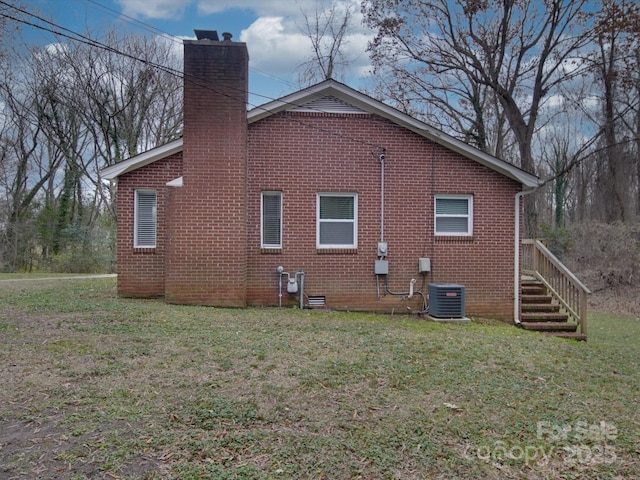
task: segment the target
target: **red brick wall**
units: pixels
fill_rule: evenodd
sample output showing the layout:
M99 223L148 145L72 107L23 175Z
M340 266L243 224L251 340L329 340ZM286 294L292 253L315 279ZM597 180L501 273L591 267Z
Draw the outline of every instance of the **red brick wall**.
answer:
M117 197L117 253L118 293L124 296L145 297L160 296L164 295L165 258L167 227L167 218L166 213L167 197L171 187L167 187L166 183L180 176L182 169L182 154L180 153L118 177ZM134 206L136 189L155 189L157 194L157 242L155 249L134 249Z
M247 132L246 106L248 85L248 56L246 46L240 42L185 41L184 127L183 148L184 169L183 174L184 186L172 192L171 227L167 253L165 295L168 302L203 304L222 306L246 306L246 204Z
M379 147L385 147L385 217L384 236L389 246L389 290L396 292L407 292L411 278L417 278L416 288L426 291L428 282L460 283L466 287L466 310L469 314L511 319L513 310L513 284L514 196L521 188L520 184L379 117L363 115L347 116L305 113L276 115L252 124L249 129L248 218L247 246L248 266L247 298L250 304L278 305L278 265L292 273L303 269L305 273L305 294L325 296L329 308L398 311L420 308L420 300L409 301L387 294L378 299L374 265L380 233L380 176ZM358 249L351 251L329 253L316 250L316 193L331 192L358 192ZM433 195L441 193L473 194L474 236L464 239L433 237ZM281 190L283 194L283 249L265 254L260 247L260 193L266 190ZM432 274L423 276L417 272L418 257L431 258ZM284 292L284 303L297 304L298 300Z

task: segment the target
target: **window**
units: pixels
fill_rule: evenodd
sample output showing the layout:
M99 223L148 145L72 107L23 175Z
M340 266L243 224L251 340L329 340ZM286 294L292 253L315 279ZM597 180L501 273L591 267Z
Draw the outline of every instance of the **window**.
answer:
M317 195L317 248L357 248L357 194L330 193L321 193Z
M261 248L282 248L282 192L263 192L261 198Z
M473 234L472 225L473 196L468 195L441 195L435 197L435 234L449 236L469 236Z
M134 248L156 248L156 230L157 208L157 196L155 191L151 190L136 190L135 195L134 230Z

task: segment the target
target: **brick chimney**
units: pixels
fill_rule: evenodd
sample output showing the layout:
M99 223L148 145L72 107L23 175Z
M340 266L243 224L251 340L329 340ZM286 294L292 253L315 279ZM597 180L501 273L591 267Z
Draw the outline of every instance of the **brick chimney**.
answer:
M183 185L170 191L166 268L165 297L168 302L237 307L246 305L247 261L246 254L247 220L247 112L248 86L248 55L246 44L231 41L231 34L223 34L224 40L220 41L216 31L196 31L197 40L184 40L184 122L183 145Z

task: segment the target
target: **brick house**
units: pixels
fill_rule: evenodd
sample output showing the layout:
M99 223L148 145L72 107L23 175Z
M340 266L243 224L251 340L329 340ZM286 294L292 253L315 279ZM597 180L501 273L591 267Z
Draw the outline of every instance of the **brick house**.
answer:
M423 311L429 284L451 284L464 286L466 313L512 320L517 307L520 195L540 185L538 178L474 148L341 83L332 79L247 111L248 55L245 43L218 40L215 32L197 32L199 39L184 41L184 137L102 170L102 179L117 181L117 218L118 293L124 296L163 296L167 302L232 307L325 304L327 308L378 311Z

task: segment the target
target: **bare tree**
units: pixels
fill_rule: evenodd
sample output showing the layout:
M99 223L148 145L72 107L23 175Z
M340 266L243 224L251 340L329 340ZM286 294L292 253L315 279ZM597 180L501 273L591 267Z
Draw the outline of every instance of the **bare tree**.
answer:
M604 15L603 19L611 24L609 30L618 28L619 32L618 40L619 44L620 58L618 59L619 67L614 73L619 79L620 87L617 91L618 108L620 112L622 142L630 157L631 166L635 165L635 176L631 189L635 188L635 202L630 202L635 208L635 215L640 215L640 5L636 2L621 0L608 7L613 11L608 15Z
M496 97L518 145L520 167L531 172L535 171L532 143L542 102L558 84L566 81L570 75L563 69L564 62L588 42L581 29L580 13L587 1L582 0L538 2L489 0L485 1L410 0L401 3L385 0L370 0L362 3L368 24L378 32L370 47L375 64L379 66L391 66L408 72L411 79L417 74L425 79L426 85L438 85L439 77L455 77L456 81L465 83L467 92L475 92L480 87L487 87ZM422 67L412 75L414 64ZM436 87L435 92L444 90Z
M598 128L598 148L593 157L595 162L594 189L594 213L597 219L606 222L631 220L639 211L640 202L634 199L640 198L637 192L639 175L638 159L640 124L640 100L637 95L640 91L640 77L638 73L640 54L640 8L636 3L623 0L604 0L600 6L600 10L593 14L594 23L593 50L583 58L593 79L590 95L597 100L599 108L585 116ZM635 170L636 174L629 174Z
M58 147L64 151L68 162L67 173L75 177L77 186L86 181L96 193L99 201L90 212L89 223L96 220L102 208L107 207L115 217L111 188L103 184L98 174L99 170L180 136L182 129L182 83L174 48L167 41L142 37L127 37L123 39L113 30L104 36L102 48L84 44L63 44L43 51L35 58L34 85L46 85L56 78L61 82L42 96L42 100L50 102L43 106L42 123L53 142L58 139Z
M564 70L565 63L588 43L589 39L583 27L582 9L587 5L587 0L553 0L542 2L533 2L526 0L465 0L453 2L446 0L409 0L402 2L387 0L365 0L362 5L368 25L377 30L377 34L369 46L375 66L406 72L406 78L398 77L398 82L421 78L425 88L434 87L426 98L441 97L448 87L440 86L443 78L451 78L465 85L464 89L459 87L453 97L454 101L467 100L473 104L475 91L495 96L499 109L504 115L517 146L517 159L513 162L528 172L535 172L536 164L532 147L543 102L558 86L581 72ZM532 204L526 204L527 231L533 232L535 219ZM476 115L469 117L468 126L476 132L482 132ZM446 114L457 113L439 109ZM446 98L443 103L452 103Z
M45 156L41 138L42 130L37 118L37 111L35 95L27 89L23 89L24 84L23 79L7 68L0 84L0 100L4 106L0 145L0 190L4 198L3 224L4 247L0 253L5 269L12 271L16 269L27 269L30 264L29 253L32 249L35 239L33 222L34 218L34 205L44 185L55 176L62 158Z
M350 62L343 53L347 43L347 36L352 25L354 9L353 2L342 0L334 0L327 9L321 2L316 3L314 13L309 13L301 9L301 11L305 24L298 29L310 40L313 51L312 58L301 65L301 72L299 76L300 83L304 85L310 85L319 81L331 79L340 79L345 68Z
M7 62L0 84L0 104L5 108L0 120L0 214L0 234L4 235L0 263L7 269L27 269L26 256L45 258L87 244L94 230L100 227L105 210L115 217L112 186L103 184L98 173L100 169L178 137L182 130L182 82L176 50L167 40L120 36L110 31L102 42L60 42L18 53Z

